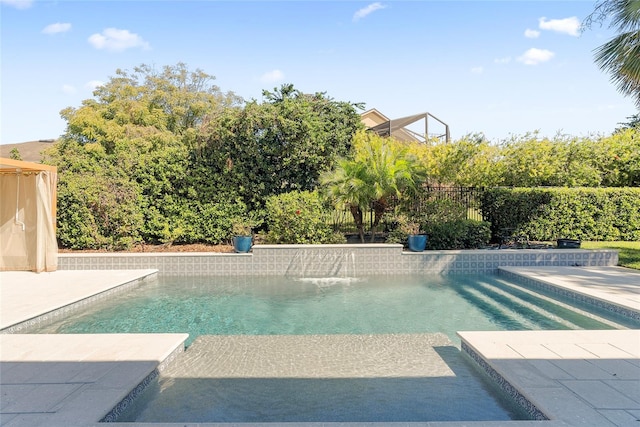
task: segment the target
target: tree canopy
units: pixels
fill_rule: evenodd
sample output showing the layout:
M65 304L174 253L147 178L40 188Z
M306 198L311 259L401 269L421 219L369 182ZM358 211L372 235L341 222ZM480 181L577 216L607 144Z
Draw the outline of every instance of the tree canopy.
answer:
M560 135L548 139L534 132L494 144L479 134L471 134L451 143L399 143L364 132L358 111L361 105L333 99L323 92L305 94L289 83L262 93L264 101L244 101L231 92L222 92L214 83L214 77L200 70L190 71L183 63L156 70L143 64L132 71L120 70L78 107L69 107L60 113L68 123L63 137L46 152L45 161L58 166L58 235L61 247L122 249L137 243L221 243L230 237L233 223L244 217L260 217L268 198L288 193L313 191L322 185L338 200L349 205L361 232L363 209L374 208L374 229L391 196L403 195L427 179L428 184L470 186L640 186L640 134L634 116L631 123L608 136L576 137Z
M293 85L284 85L272 92L264 91L266 102L249 101L243 108L222 110L219 114L212 115L203 127L199 143L197 163L205 165L211 173L225 178L217 183L224 187L217 190L222 191L229 186L237 189L239 195L252 207L261 207L268 196L293 191L311 191L317 186L320 174L331 167L339 157L347 155L351 147L351 140L356 130L362 127L356 104L336 101L322 93L306 94L294 89Z
M551 138L541 136L537 131L521 135L512 135L509 139L492 144L480 135L468 135L449 144L420 145L411 147L427 168L430 185L447 185L484 187L501 186L527 187L542 186L579 187L599 187L640 186L640 131L634 127L621 129L608 136L575 137L568 135L558 134Z
M197 242L220 243L227 238L233 221L247 214L248 209L260 210L268 196L294 190L310 190L315 188L320 172L331 167L336 158L349 152L352 136L361 126L356 104L336 101L322 93L303 94L289 84L266 94L266 102L244 101L231 92L224 93L213 83L214 77L200 70L189 71L185 64L180 63L158 71L146 65L137 66L132 72L120 70L78 107L65 109L60 113L67 122L66 132L46 155L46 161L59 167L60 242L65 247L122 248L141 242L186 243Z

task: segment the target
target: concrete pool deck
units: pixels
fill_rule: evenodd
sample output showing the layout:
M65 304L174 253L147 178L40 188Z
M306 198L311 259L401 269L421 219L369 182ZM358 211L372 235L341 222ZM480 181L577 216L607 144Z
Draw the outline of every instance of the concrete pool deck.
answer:
M640 330L600 331L460 332L463 342L500 378L504 379L552 421L412 422L412 426L475 427L638 426L640 417ZM131 391L183 349L186 334L142 334L52 335L0 334L0 425L13 426L94 426ZM76 271L50 273L0 272L0 329L6 330L12 326L86 298L88 286L96 286L92 293L104 293L123 283L141 280L153 272L139 270L131 276L119 276L120 271ZM639 310L640 272L616 267L507 267L510 271L527 276L543 276L546 282L623 306L631 310ZM191 426L208 424L181 423L173 425ZM86 286L72 286L82 282Z
M44 273L20 272L16 271L0 272L0 331L27 321L64 308L100 295L106 296L109 291L120 289L129 284L133 286L144 280L154 280L157 276L157 270L151 269L139 270L71 271L58 270L54 272Z

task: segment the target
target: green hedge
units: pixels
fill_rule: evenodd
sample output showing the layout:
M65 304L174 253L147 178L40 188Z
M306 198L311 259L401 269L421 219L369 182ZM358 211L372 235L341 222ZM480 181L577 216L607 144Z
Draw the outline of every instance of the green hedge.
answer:
M80 249L102 249L117 250L129 248L142 240L140 231L144 223L143 213L138 204L139 196L136 186L129 181L115 177L108 179L103 176L88 174L78 175L77 179L61 181L58 186L57 209L57 236L59 245L63 248Z
M438 250L473 249L484 248L489 244L491 235L489 222L462 219L443 222L430 222L422 223L420 227L420 232L428 235L427 245L427 249ZM388 243L401 243L407 246L407 240L408 236L407 231L402 229L400 222L394 222L390 221L391 228L386 241Z
M551 241L561 238L587 240L640 241L640 188L495 188L486 190L482 199L482 210L484 218L491 223L491 231L494 238L502 234L502 228L512 228L517 234L526 234L530 240Z
M459 220L450 222L425 224L423 228L428 236L427 249L436 250L475 249L486 247L489 243L491 235L490 228L490 224L487 222L471 220Z
M345 243L345 237L334 233L332 227L327 224L326 218L330 212L317 192L301 191L293 191L288 193L268 197L266 203L266 222L268 230L266 241L270 243L289 244L310 244Z

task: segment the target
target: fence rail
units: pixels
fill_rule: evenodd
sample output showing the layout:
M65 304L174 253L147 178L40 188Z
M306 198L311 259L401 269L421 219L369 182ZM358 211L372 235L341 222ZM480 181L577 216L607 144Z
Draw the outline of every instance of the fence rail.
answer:
M450 206L460 210L464 219L477 220L483 220L481 208L481 199L485 188L479 187L458 187L430 186L423 188L421 192L411 201L410 206L405 206L409 213L418 217L425 214L436 205L440 202L441 208L446 208L446 202ZM347 208L343 210L335 210L331 215L330 221L335 230L347 233L355 233L357 230L351 214ZM363 213L364 224L368 227L365 231L369 232L372 226L374 217L372 207ZM400 201L394 198L388 201L389 210L391 211L400 205Z
M437 201L450 201L466 209L465 215L465 219L476 220L483 220L481 209L481 198L484 191L483 187L456 187L434 186L424 187L424 189L417 198L415 209L414 213L419 214L425 210L425 206L430 202Z

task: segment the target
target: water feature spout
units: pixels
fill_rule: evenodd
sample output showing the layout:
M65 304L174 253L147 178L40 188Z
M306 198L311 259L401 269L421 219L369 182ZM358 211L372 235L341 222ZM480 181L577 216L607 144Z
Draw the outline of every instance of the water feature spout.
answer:
M342 278L352 278L356 277L355 256L353 249L339 248L328 248L306 248L297 250L291 259L285 273L285 277L313 279Z

